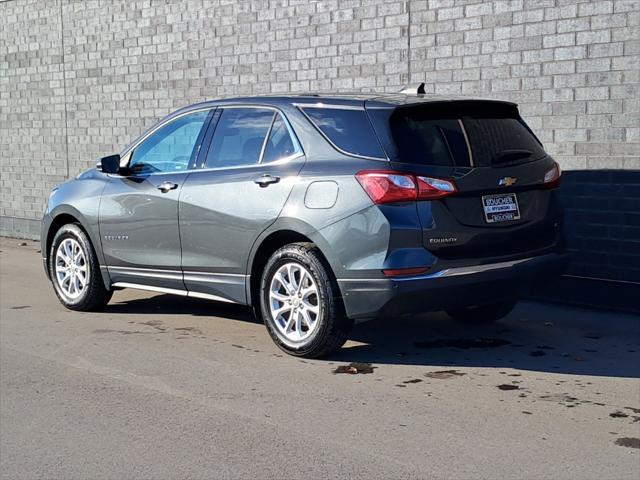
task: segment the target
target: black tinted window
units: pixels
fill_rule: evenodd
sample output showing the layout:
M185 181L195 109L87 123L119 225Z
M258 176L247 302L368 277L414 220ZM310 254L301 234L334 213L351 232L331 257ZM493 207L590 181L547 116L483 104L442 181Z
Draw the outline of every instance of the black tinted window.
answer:
M515 118L464 118L463 122L469 139L475 164L479 166L510 164L538 159L545 155L544 150L522 121Z
M263 163L276 161L280 159L285 158L301 152L292 138L281 115L277 114L274 120L272 128L265 149L264 155L262 161Z
M254 108L231 108L223 110L216 127L206 159L205 167L210 168L226 167L255 164L259 162L260 156L265 139L271 125L274 114L273 110Z
M442 107L425 107L403 108L392 110L373 110L369 112L376 130L390 158L399 162L440 166L481 167L520 163L536 160L545 155L543 148L521 119L514 108L501 108L494 105L449 105Z
M202 111L183 116L160 128L144 140L133 152L129 165L133 173L147 173L180 171L188 168L199 135L208 115L209 111Z
M345 152L358 155L379 158L385 157L370 123L364 110L337 109L327 108L304 108L304 112L310 117L313 122L328 138L332 143Z
M403 116L392 122L392 133L396 141L399 155L403 162L443 166L469 166L468 150L466 146L460 124L457 120L439 120L415 118L408 116Z

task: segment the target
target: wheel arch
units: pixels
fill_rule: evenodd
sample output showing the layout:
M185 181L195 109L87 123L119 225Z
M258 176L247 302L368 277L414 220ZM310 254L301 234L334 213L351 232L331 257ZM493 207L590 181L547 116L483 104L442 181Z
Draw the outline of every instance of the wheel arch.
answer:
M278 249L285 245L292 243L304 242L313 243L319 250L330 269L330 274L336 277L340 265L336 266L335 260L331 255L330 246L319 233L303 222L292 220L281 224L264 232L254 243L247 264L248 280L246 284L248 304L252 306L255 312L259 314L259 302L257 297L262 271L271 255Z
M100 270L102 278L106 288L111 288L111 282L106 268L103 268L104 262L99 234L97 236L93 231L93 229L89 228L86 219L77 210L70 206L61 206L51 213L51 220L46 230L46 236L44 245L43 256L45 257L47 266L49 266L51 246L55 235L62 226L69 224L76 224L88 237L95 254L101 267ZM47 275L51 275L47 267Z

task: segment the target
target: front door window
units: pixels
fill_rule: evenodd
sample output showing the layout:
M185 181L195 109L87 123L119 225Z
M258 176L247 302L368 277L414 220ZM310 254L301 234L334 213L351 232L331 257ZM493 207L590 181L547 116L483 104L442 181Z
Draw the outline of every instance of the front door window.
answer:
M180 172L188 169L191 162L197 154L196 146L201 131L206 121L209 111L200 111L179 117L158 129L137 146L133 152L129 166L132 173L137 174L143 174L163 172Z

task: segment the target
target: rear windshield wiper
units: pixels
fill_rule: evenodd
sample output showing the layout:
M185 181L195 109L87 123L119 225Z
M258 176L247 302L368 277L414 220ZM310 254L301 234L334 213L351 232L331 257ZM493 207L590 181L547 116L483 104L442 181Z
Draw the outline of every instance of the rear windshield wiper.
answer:
M511 149L509 150L504 150L494 155L493 162L494 164L498 164L503 163L515 161L520 159L527 158L533 155L532 151L524 149Z

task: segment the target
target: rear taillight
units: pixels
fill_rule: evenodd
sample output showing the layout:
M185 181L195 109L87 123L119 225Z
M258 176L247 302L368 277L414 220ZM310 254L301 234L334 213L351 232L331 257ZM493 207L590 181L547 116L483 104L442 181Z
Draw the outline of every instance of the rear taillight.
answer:
M407 175L399 172L378 170L380 171L361 171L356 174L356 178L366 192L375 204L381 204L394 202L415 201L417 197L417 189L415 179L412 175Z
M432 177L418 176L390 170L365 170L357 173L356 178L370 198L377 204L423 200L435 200L454 193L457 191L455 184L451 181Z
M417 177L418 187L418 200L431 200L438 199L451 194L455 193L457 189L455 185L452 181L436 178L419 176Z
M543 179L543 183L545 188L555 188L559 186L561 181L561 169L558 163L554 161L554 166L546 172Z

